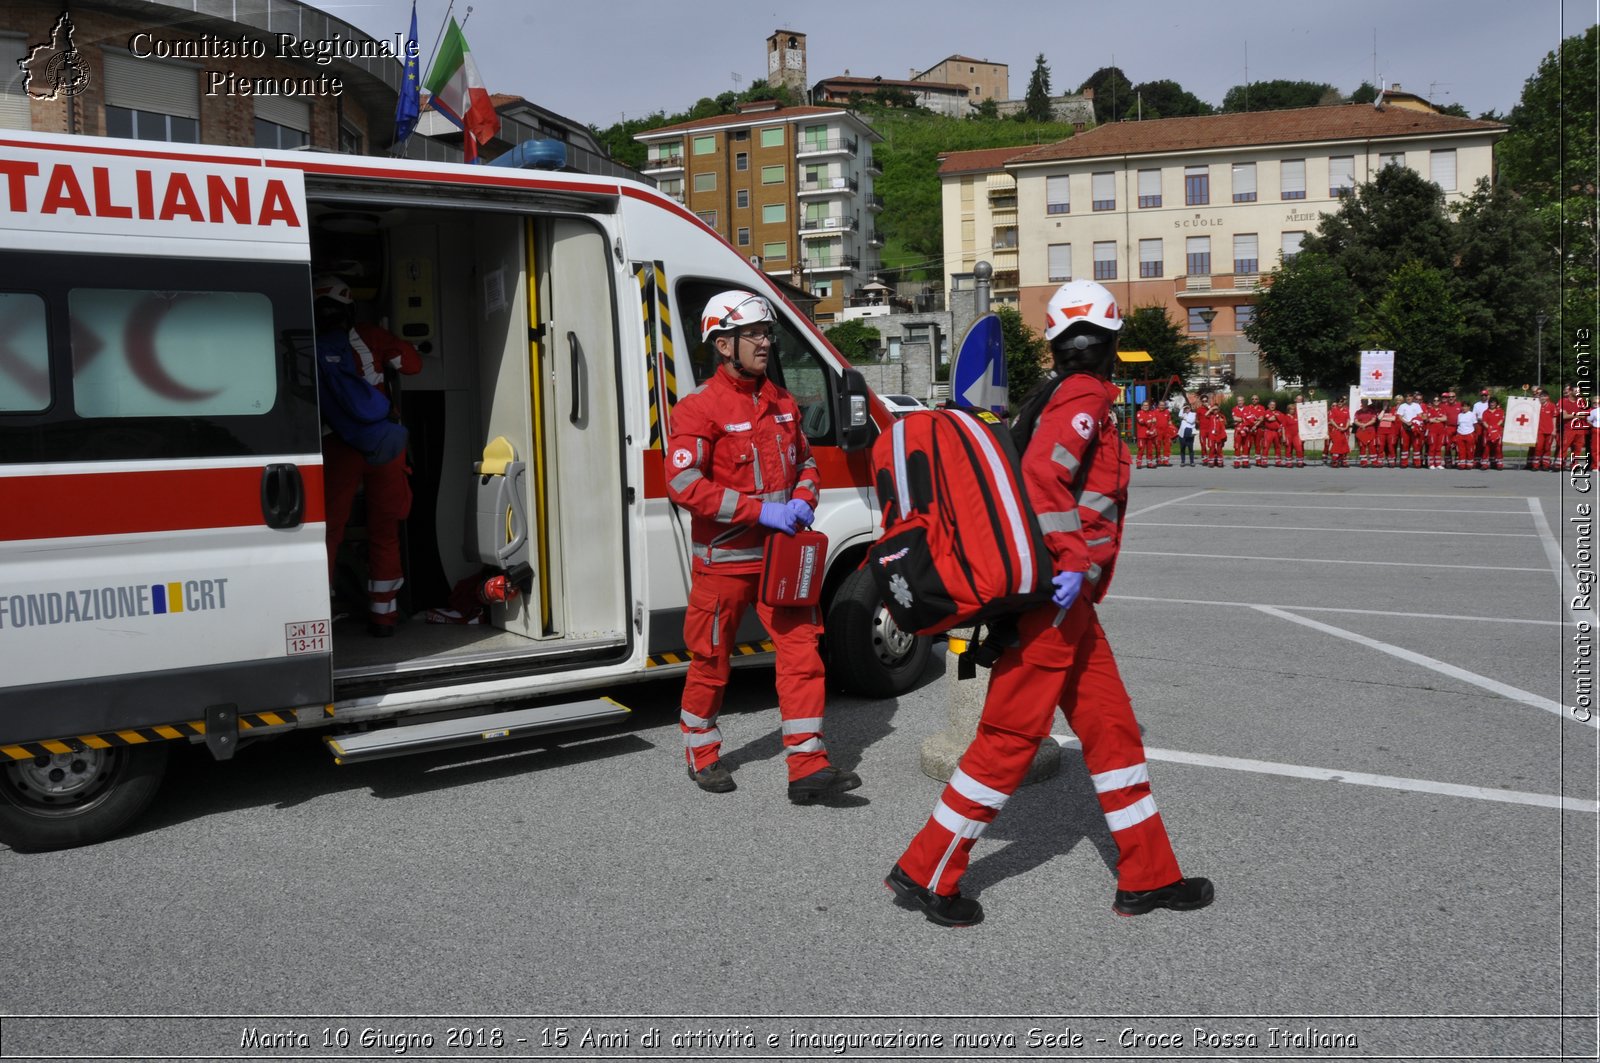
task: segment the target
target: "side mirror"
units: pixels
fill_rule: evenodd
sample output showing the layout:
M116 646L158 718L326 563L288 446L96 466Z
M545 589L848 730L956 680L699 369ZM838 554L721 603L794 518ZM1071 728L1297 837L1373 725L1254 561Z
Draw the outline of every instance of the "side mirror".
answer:
M848 452L863 449L871 445L875 434L870 412L870 391L861 373L854 369L845 369L838 385L839 391L836 404L838 411L837 423L841 426L840 437L840 449Z

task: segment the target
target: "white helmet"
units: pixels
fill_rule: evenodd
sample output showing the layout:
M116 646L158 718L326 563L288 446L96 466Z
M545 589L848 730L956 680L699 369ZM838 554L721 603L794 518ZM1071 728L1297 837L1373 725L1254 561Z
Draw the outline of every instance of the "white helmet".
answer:
M352 290L346 281L334 274L323 274L314 278L312 282L313 300L327 299L346 305L353 303Z
M1086 324L1114 332L1122 328L1122 317L1112 294L1101 284L1086 280L1074 280L1063 284L1052 296L1047 304L1045 320L1045 340L1052 340L1075 324Z
M708 342L716 332L725 329L730 330L763 322L776 321L776 316L770 303L763 297L744 290L728 290L717 295L708 301L702 315L702 338Z

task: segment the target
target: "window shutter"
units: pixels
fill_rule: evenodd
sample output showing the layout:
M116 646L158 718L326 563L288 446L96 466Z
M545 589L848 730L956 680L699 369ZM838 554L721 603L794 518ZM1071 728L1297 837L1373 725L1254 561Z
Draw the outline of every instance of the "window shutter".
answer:
M199 72L194 68L148 60L136 59L129 55L103 49L106 103L114 106L199 120Z
M19 66L29 48L22 38L0 37L0 128L27 130L31 128L31 111L28 97L23 89L24 76Z
M1454 149L1432 151L1430 160L1431 178L1444 192L1455 191L1457 186L1456 153Z
M262 96L254 98L255 116L281 126L309 134L311 121L311 109L309 101L279 97Z
M1254 163L1233 163L1232 168L1232 191L1235 196L1243 194L1253 195L1257 192L1256 179L1256 168Z
M1305 180L1305 162L1302 158L1294 160L1284 160L1281 164L1281 191L1285 197L1295 194L1302 198L1306 189Z

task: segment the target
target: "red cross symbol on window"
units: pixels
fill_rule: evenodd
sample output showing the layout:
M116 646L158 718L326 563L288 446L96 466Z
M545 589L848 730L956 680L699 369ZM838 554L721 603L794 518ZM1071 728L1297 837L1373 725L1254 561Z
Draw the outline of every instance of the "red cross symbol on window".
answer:
M1526 414L1519 414L1516 422L1520 425L1525 425L1528 423L1529 419Z
M1373 380L1381 380L1384 374L1381 369L1374 368L1371 374Z

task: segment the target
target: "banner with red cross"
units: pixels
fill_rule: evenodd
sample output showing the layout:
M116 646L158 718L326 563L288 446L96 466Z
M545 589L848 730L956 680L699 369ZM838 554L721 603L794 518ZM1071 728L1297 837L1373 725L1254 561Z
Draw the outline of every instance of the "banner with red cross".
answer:
M1300 403L1298 409L1298 423L1301 442L1325 441L1327 437L1327 403L1324 399Z
M1394 350L1362 350L1361 355L1361 367L1359 381L1360 395L1364 398L1392 398L1394 391Z
M1538 441L1539 403L1535 398L1523 396L1516 396L1507 398L1503 440L1503 444L1532 445Z

